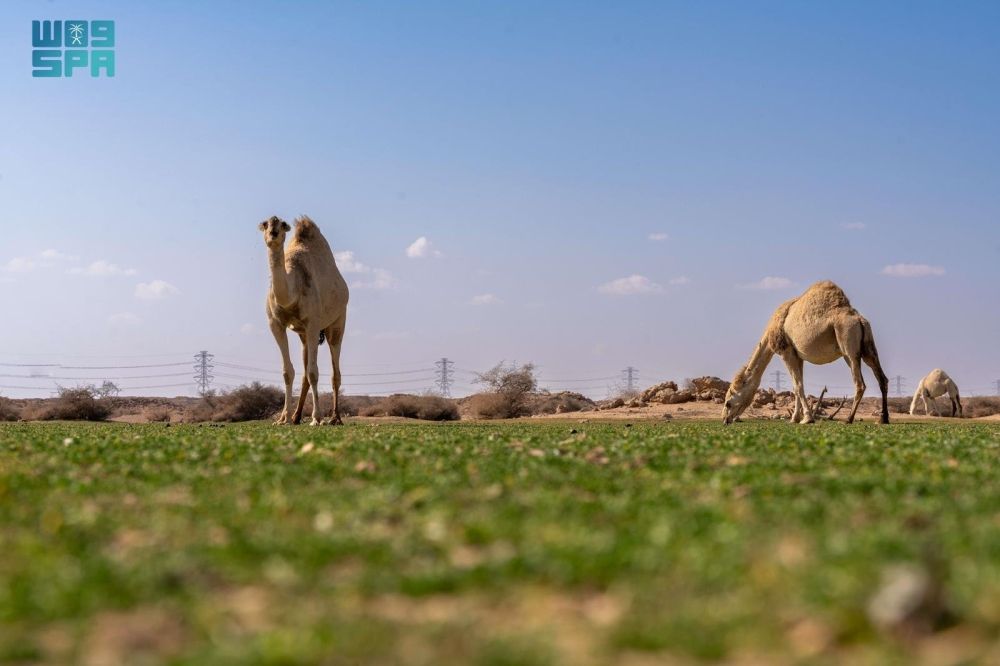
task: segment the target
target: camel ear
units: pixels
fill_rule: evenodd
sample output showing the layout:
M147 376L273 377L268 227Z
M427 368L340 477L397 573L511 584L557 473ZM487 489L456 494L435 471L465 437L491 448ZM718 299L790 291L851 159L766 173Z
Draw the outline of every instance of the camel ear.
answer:
M291 229L290 225L286 222L282 220L282 229L287 232Z
M267 227L267 222L262 222L258 225L258 229L261 231L265 231Z

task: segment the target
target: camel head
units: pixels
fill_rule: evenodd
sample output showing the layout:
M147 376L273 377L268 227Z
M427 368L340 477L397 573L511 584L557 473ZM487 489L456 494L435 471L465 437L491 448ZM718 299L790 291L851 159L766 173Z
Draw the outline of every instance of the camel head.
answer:
M750 406L756 391L756 387L750 379L749 374L746 368L742 368L736 375L727 390L723 408L723 420L726 425L730 424Z
M268 219L260 223L258 228L263 232L265 244L272 249L282 248L284 245L286 233L291 229L290 225L276 216L273 216Z

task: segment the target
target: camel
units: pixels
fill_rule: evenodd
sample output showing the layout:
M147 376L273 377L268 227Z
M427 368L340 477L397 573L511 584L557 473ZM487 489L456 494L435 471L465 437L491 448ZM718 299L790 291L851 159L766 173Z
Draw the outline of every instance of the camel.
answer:
M292 230L287 222L273 216L260 224L268 254L271 282L266 301L268 323L282 356L285 393L284 409L276 420L277 424L299 424L308 392L312 389L312 425L319 425L318 347L325 338L330 348L333 368L333 398L331 415L327 423L338 425L342 424L339 408L339 392L341 385L340 353L345 329L349 293L347 284L338 269L332 251L317 225L307 216L297 218L290 243L285 249L286 232ZM302 342L304 373L297 405L292 413L292 384L295 372L289 353L287 334L288 327L298 333Z
M793 382L795 403L790 422L814 423L814 412L807 402L803 381L803 361L819 365L826 364L843 357L850 366L856 390L852 408L846 422L852 424L865 390L861 361L865 362L875 374L882 394L881 424L888 424L888 380L881 368L870 323L853 308L844 292L834 282L822 281L812 285L801 295L782 304L773 314L760 341L748 361L736 374L726 394L723 411L723 423L730 424L751 404L766 367L776 353L785 363Z
M908 412L913 416L916 411L918 398L922 400L925 414L926 415L933 411L935 416L940 416L934 399L947 393L951 402L951 417L963 415L958 388L954 381L942 369L934 369L921 380L915 392ZM930 410L928 406L928 398L930 398Z

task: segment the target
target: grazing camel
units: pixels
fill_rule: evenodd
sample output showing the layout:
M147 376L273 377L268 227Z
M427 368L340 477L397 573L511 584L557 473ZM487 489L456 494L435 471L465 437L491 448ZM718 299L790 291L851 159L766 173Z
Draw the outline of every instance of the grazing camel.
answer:
M951 402L951 417L957 416L962 417L962 408L958 388L954 381L942 369L934 369L921 380L914 394L909 411L911 415L915 414L918 398L922 400L926 416L932 410L935 416L940 416L934 399L947 393ZM930 398L930 409L928 409L928 398Z
M792 378L795 398L791 422L814 423L814 414L806 399L803 382L803 361L825 365L843 356L851 368L856 390L853 405L846 422L852 424L865 390L861 362L868 364L876 376L882 395L881 423L888 423L888 380L881 368L870 324L851 305L843 291L831 281L822 281L811 286L801 295L782 304L773 314L759 343L748 361L736 374L727 392L723 412L724 423L730 424L750 405L768 364L776 353L783 359Z
M268 323L282 355L285 396L284 408L275 423L299 423L308 391L312 389L312 425L319 425L318 347L325 337L331 351L333 370L333 402L329 424L342 424L339 408L339 392L341 384L340 356L346 321L346 312L349 296L348 286L338 269L331 249L315 223L308 216L297 218L291 241L286 251L284 238L291 227L278 217L272 217L259 224L267 249L271 279L266 304ZM294 371L288 348L287 327L298 333L302 342L304 374L298 401L293 414L291 408Z

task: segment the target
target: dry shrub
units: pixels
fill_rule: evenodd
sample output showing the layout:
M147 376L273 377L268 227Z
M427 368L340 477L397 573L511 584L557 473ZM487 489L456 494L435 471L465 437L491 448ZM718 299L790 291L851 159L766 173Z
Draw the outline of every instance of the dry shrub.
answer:
M167 405L151 405L142 410L141 414L144 420L152 423L159 422L170 422L172 418L172 410Z
M184 422L191 423L205 422L213 420L213 416L219 407L219 397L212 392L202 395L201 400L194 405L185 410L182 419Z
M974 418L978 418L1000 414L1000 397L981 396L967 399L963 404L963 412L966 417Z
M491 399L482 399L472 395L470 407L473 414L479 418L514 418L530 414L528 399L536 391L537 381L534 375L534 365L530 363L518 367L500 362L488 371L478 374L474 382L485 385L488 389L487 395L493 395Z
M14 403L9 399L4 397L0 397L0 421L17 421L21 416L20 411Z
M512 418L521 415L520 411L512 412L512 406L510 402L504 395L496 393L479 393L468 397L465 402L465 407L474 418L491 419Z
M266 419L273 416L283 408L284 402L284 392L276 387L265 385L259 382L255 382L239 387L223 395L210 398L217 406L212 415L211 420L220 421L245 421Z
M528 404L529 409L532 414L550 414L591 411L596 408L596 403L580 393L565 391L556 393L543 392L529 399Z
M911 400L911 398L897 397L890 397L888 400L889 414L908 414ZM848 407L850 403L850 398L848 401Z
M386 398L368 405L361 409L361 416L393 416L425 420L440 421L459 420L459 412L456 404L451 400L438 396L429 395L423 396L400 394L395 394Z
M25 410L24 416L25 420L70 420L103 421L111 414L112 408L107 400L95 398L95 389L91 387L77 387L75 388L59 388L57 398L38 403Z
M358 415L366 408L380 401L380 399L369 396L346 396L342 394L339 397L339 411L342 416L354 416ZM319 405L321 414L325 416L331 414L332 410L332 392L320 393ZM306 411L311 414L311 400L306 403Z

